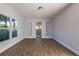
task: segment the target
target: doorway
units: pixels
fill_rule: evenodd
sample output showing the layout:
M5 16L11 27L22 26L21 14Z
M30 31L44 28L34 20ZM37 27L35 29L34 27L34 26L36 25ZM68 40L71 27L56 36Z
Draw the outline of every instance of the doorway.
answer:
M36 22L36 38L41 38L42 36L42 22Z

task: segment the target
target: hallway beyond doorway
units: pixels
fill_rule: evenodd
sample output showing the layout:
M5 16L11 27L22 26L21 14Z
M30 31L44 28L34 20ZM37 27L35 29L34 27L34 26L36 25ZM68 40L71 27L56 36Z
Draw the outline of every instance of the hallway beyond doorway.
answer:
M41 38L42 34L42 22L36 22L36 38Z

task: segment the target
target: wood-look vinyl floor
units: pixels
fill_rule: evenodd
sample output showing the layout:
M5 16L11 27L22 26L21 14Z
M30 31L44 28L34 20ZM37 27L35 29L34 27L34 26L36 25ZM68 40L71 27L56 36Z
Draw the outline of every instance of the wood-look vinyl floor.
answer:
M60 44L55 41L56 40L50 39L42 39L38 38L36 39L25 39L18 43L13 46L2 53L0 55L3 56L74 56L76 55L64 47Z

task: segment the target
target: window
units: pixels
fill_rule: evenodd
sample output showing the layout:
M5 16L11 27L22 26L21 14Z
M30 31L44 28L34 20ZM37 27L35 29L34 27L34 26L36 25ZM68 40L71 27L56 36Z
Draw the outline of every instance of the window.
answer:
M11 19L10 21L10 18L1 14L0 15L0 41L4 41L5 40L10 39L10 35L12 38L17 37L17 21L15 19ZM12 35L9 34L12 33ZM11 30L13 31L10 31Z
M0 15L0 41L2 41L8 39L9 39L10 27L10 18L6 17L8 16Z
M16 20L12 19L12 38L17 37L17 21Z

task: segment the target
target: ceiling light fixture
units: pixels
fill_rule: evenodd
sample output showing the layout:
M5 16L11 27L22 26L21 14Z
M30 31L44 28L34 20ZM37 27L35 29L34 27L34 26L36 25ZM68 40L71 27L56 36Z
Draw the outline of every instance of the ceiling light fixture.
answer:
M44 8L40 6L39 8L38 6L38 10L42 10Z

